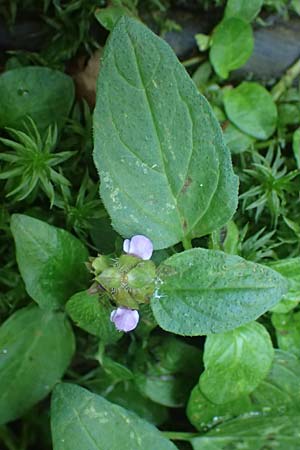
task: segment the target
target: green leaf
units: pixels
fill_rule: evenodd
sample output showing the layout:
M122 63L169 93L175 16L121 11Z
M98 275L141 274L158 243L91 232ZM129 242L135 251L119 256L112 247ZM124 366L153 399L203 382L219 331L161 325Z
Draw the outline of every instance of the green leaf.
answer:
M135 382L141 392L153 401L162 405L170 407L176 407L183 406L187 401L190 391L198 379L202 365L201 360L201 352L196 348L170 336L157 345L153 339L148 345L154 357L155 363L149 357L145 362L146 368L143 372L138 370L135 374Z
M216 405L205 397L200 389L199 385L196 385L191 393L187 407L187 416L194 427L199 430L204 430L232 418L251 410L251 402L248 396L241 397L235 400L222 404Z
M122 5L117 5L115 6L109 6L105 8L101 8L96 10L95 15L96 18L103 27L110 31L112 30L120 18L125 15L128 16L133 16L134 14L126 6Z
M270 310L276 313L285 314L296 308L300 301L300 257L295 258L289 258L282 260L274 261L268 264L271 268L277 271L287 279L288 283L288 291L283 297L281 301Z
M37 219L29 216L18 214L13 214L11 221L11 230L15 239L17 260L20 272L25 283L26 289L29 295L44 309L53 309L61 307L70 297L74 293L84 287L88 282L88 272L84 264L88 258L88 252L81 242L65 230L57 228Z
M267 139L274 133L277 121L277 109L270 93L262 86L254 82L243 82L236 88L226 90L224 94L224 104L226 112L230 120L242 131L258 139Z
M158 323L163 329L177 334L188 335L202 335L227 331L254 320L277 303L285 292L287 287L285 279L276 272L261 265L249 262L238 256L230 255L217 251L196 248L172 256L160 265L158 275L161 281L151 301L151 306L155 317Z
M128 382L116 384L113 388L106 396L108 400L134 412L142 418L150 422L155 425L158 425L165 422L168 416L167 408L160 405L143 396L132 382Z
M166 248L182 240L187 236L202 236L225 224L234 213L237 203L237 178L233 172L229 153L224 144L220 128L207 102L202 96L168 45L139 22L124 16L117 24L111 34L105 49L98 84L98 90L94 121L94 134L95 140L94 159L101 178L100 192L104 203L112 219L112 225L122 235L126 237L143 233L153 241L155 249Z
M227 78L230 71L234 70L244 65L251 55L253 50L254 42L252 30L251 26L245 21L236 17L223 20L215 29L212 36L210 53L209 56L214 69L219 76L223 78Z
M205 343L204 358L205 371L201 374L199 382L200 388L206 398L215 403L220 404L233 401L252 392L266 376L270 370L274 354L274 351L270 337L266 329L260 324L255 321L229 332L208 336Z
M56 387L53 394L51 410L51 424L54 450L141 450L151 450L155 449L164 450L175 450L176 448L170 441L164 438L156 428L134 414L117 405L111 403L103 398L75 385L67 384L61 384Z
M36 306L17 310L0 328L0 424L16 419L24 414L27 410L46 396L64 373L69 364L75 349L74 337L70 326L63 313L55 313L42 310Z
M110 320L110 315L113 309L113 308L105 295L91 294L87 291L81 291L72 296L66 304L66 311L74 322L78 326L89 333L100 337L103 342L108 343L113 343L119 340L122 335L115 327Z
M297 168L300 169L300 128L299 128L294 132L293 137L292 146L295 159L296 160Z
M263 0L253 0L249 1L241 0L228 0L226 5L225 14L225 18L233 17L237 17L246 21L249 22L253 21L255 17L259 14L263 4Z
M210 44L210 36L202 33L199 33L195 35L195 39L198 47L201 52L205 51L209 48Z
M69 113L74 100L74 85L72 79L64 73L44 67L33 66L35 67L24 67L4 72L0 77L0 96L1 100L0 109L0 127L22 128L22 121L26 116L30 116L39 128L43 130L55 121L60 129L64 124Z
M255 390L250 396L252 402L251 413L261 413L275 416L300 412L300 362L298 358L291 353L276 349L275 355L271 369L267 377Z
M249 396L240 397L234 401L221 404L216 404L208 400L201 391L199 385L194 388L189 399L187 410L187 414L192 424L199 430L203 430L240 415L249 414L255 415L260 414L275 416L300 412L300 361L292 354L276 349L271 369L267 376Z
M243 152L249 149L255 140L250 136L242 132L231 123L226 127L224 131L224 139L226 144L230 150L232 154L238 154Z
M294 313L292 312L288 314L282 314L272 313L272 323L276 330L276 334L278 346L280 349L291 352L299 358L300 358L300 312Z
M220 425L205 435L191 440L194 450L241 450L262 450L266 449L289 450L299 450L299 426L300 416L293 416L267 417L262 416L236 419Z

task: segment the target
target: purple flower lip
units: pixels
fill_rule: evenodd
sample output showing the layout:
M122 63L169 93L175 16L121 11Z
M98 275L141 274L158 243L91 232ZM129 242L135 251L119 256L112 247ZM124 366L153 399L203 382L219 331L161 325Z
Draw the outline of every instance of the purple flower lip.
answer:
M123 245L123 249L125 253L135 256L144 260L150 260L153 252L153 245L150 239L142 235L136 235L129 239L125 239Z
M137 310L132 310L128 308L122 307L118 307L117 309L112 311L110 316L110 320L114 323L117 330L127 332L131 331L136 328L137 325L139 321L139 314Z

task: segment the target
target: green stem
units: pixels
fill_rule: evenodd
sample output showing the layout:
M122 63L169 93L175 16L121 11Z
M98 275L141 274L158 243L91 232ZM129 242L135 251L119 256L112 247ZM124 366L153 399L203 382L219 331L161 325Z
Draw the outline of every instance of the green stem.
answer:
M199 63L203 61L206 58L203 56L197 56L190 58L182 62L182 65L185 67L189 67Z
M192 245L191 238L187 237L185 237L184 239L183 237L182 243L185 250L188 250L193 248Z
M287 89L291 86L293 82L300 74L300 58L298 61L291 66L279 81L272 89L271 93L274 100L275 101L277 101L285 91Z
M199 433L178 432L169 431L164 431L166 432L161 432L165 438L172 440L177 440L188 441L191 439L199 436Z

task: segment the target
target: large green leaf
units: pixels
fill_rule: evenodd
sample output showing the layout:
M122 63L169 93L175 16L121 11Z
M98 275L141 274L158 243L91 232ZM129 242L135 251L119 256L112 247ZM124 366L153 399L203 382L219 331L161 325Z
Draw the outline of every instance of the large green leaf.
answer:
M47 395L64 373L70 362L75 346L73 332L63 313L55 313L42 310L36 306L22 309L13 314L0 328L0 424L19 418L28 409Z
M247 261L240 257L226 254L222 252L197 248L174 255L165 261L159 268L159 280L156 292L151 300L151 306L155 317L159 325L164 329L171 332L184 335L202 335L227 331L254 320L277 303L285 292L287 288L285 279L278 273L266 267Z
M114 228L125 237L137 234L144 234L152 240L156 249L168 247L182 240L187 236L201 236L226 223L234 213L237 203L237 177L233 174L230 156L223 140L221 130L207 102L198 91L192 81L167 44L139 22L125 16L118 23L111 34L104 52L98 84L98 90L94 121L94 135L95 139L94 158L101 180L101 196L111 217Z
M63 305L73 293L85 287L88 282L88 272L84 264L88 258L88 252L81 242L65 230L57 228L37 219L25 215L17 214L13 214L11 222L11 228L16 244L16 252L18 265L28 293L42 308L49 309L54 309Z
M101 397L78 386L67 384L57 385L53 395L51 411L51 422L54 450L149 450L175 450L176 448L171 442L164 438L156 428L134 414L119 406L111 403Z
M231 17L232 18L225 19L216 27L212 36L212 44L209 56L212 64L217 74L223 78L228 78L229 72L242 66L252 54L254 43L252 29L250 25L245 21L239 18Z
M253 82L243 82L236 88L227 90L224 95L224 104L226 112L230 120L239 128L244 132L258 139L266 139L270 137L275 130L277 121L277 110L276 105L271 95L264 87L257 83Z
M74 98L74 85L72 79L64 73L44 67L33 66L35 67L24 67L7 71L0 76L0 127L13 127L20 128L22 120L27 116L31 116L40 129L45 129L55 121L60 128L63 125L70 111Z
M236 419L219 426L203 436L192 439L193 450L272 450L299 450L300 434L299 430L300 416L293 416L267 417L262 416Z
M292 354L279 350L275 350L275 355L271 369L267 376L251 394L247 396L240 397L233 401L221 404L216 404L208 400L204 395L198 385L193 389L188 403L187 412L188 417L192 424L199 430L203 430L240 415L249 414L254 415L261 414L275 416L290 414L300 414L300 361Z
M229 332L208 336L205 343L204 358L204 363L205 369L200 378L200 388L204 395L211 401L217 404L221 404L235 400L252 392L266 376L270 369L274 355L274 351L270 337L264 326L256 322L252 322Z
M291 353L276 349L273 363L270 371L267 377L260 384L250 396L252 402L251 411L254 413L261 413L274 416L289 414L293 413L300 414L300 362L298 358Z

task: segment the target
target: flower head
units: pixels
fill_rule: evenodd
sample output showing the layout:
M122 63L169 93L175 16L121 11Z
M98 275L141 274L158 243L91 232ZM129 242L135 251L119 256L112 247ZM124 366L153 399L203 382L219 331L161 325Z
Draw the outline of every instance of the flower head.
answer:
M137 325L139 321L139 315L138 311L123 307L118 307L117 309L112 311L110 318L110 320L114 323L117 330L127 332L131 331L136 328Z
M151 258L153 251L153 245L150 239L142 235L136 235L129 239L125 239L123 244L123 248L124 252L129 254L140 258L144 260L148 260Z

